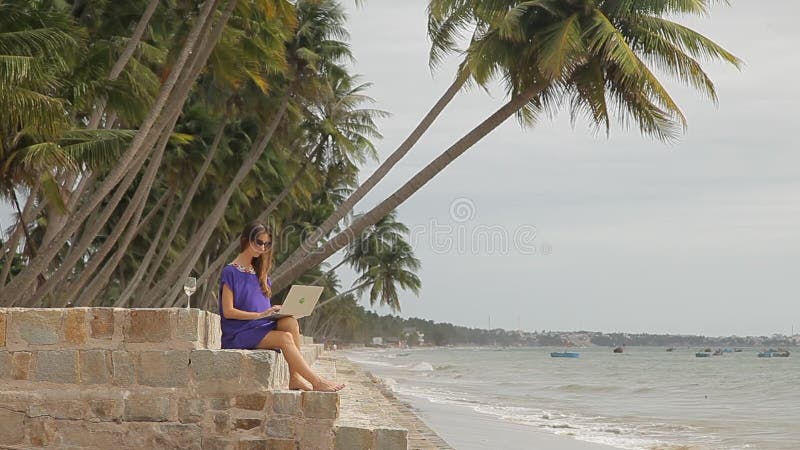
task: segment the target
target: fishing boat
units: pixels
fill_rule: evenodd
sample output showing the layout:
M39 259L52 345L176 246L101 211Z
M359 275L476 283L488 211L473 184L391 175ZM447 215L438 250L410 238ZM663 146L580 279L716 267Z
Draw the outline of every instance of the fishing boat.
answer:
M711 355L711 353L709 352L698 352L694 354L696 355L694 356L699 357L710 357Z
M723 352L721 349L718 349L713 352L712 356L722 356Z
M572 358L577 358L579 357L579 353L575 352L551 352L550 355L551 357Z
M613 349L613 353L623 353L624 349L622 346L618 346Z
M670 347L666 349L666 352L672 352L676 349L674 347Z
M758 357L789 357L791 353L787 350L783 349L774 350L776 349L769 349L758 353Z

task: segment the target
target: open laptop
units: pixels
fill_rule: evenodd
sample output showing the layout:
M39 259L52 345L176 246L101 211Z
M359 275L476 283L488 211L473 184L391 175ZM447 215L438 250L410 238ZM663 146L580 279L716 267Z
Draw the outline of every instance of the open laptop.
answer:
M311 314L322 293L324 288L320 286L292 285L284 301L280 312L266 317L268 319L277 319L291 316L299 319Z

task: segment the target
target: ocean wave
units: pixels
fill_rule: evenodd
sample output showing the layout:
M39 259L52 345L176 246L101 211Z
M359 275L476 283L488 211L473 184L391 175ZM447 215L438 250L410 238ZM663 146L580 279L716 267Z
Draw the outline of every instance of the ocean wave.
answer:
M623 388L618 386L608 385L595 385L573 384L566 385L558 386L558 389L565 392L580 393L605 393L619 391Z
M430 363L426 362L421 362L413 366L408 369L409 371L420 372L427 372L436 370L434 368Z

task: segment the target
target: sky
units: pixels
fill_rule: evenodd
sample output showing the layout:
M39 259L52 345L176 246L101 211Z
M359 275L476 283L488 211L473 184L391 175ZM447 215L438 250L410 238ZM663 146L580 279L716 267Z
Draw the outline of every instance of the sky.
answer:
M718 64L706 65L718 89L719 104L662 77L688 118L689 126L677 144L667 145L614 125L609 136L596 134L584 121L572 127L566 111L525 131L512 119L486 137L398 208L399 218L412 229L415 254L422 262L420 295L403 294L401 315L471 326L530 330L587 330L722 335L790 334L793 325L800 331L800 283L797 274L800 249L800 161L794 106L799 103L800 31L792 19L800 15L800 4L787 0L775 0L765 9L762 2L734 0L731 7L716 6L710 18L681 20L726 47L746 63L741 70ZM378 145L382 160L396 148L453 80L455 58L432 73L427 62L425 0L394 2L374 0L359 8L347 0L355 72L374 85L367 91L391 117L378 123L385 137ZM500 105L505 98L502 89L461 93L409 154L356 209L363 212L378 203ZM378 165L364 167L363 179Z
M401 315L476 327L532 330L584 330L719 335L760 335L800 330L800 283L797 274L800 249L800 170L795 105L800 103L800 51L799 4L789 0L771 0L769 9L754 0L733 0L731 7L715 6L709 19L684 21L738 55L745 63L741 70L720 65L706 65L718 89L718 105L688 89L662 78L687 116L690 125L677 144L667 145L614 125L609 136L594 133L583 121L572 126L565 111L525 131L512 119L486 137L398 208L399 219L413 230L411 241L422 264L420 296L403 292ZM377 144L381 159L392 153L452 81L456 60L452 59L432 73L427 61L425 0L373 0L358 8L352 0L345 0L355 71L372 84L367 93L377 100L375 106L393 114L378 124L385 138ZM474 89L459 95L404 160L355 209L362 212L378 203L504 102L504 91L495 88L487 92ZM341 274L345 287L355 278L345 269ZM361 172L364 179L378 164L370 162ZM9 224L6 204L0 219Z

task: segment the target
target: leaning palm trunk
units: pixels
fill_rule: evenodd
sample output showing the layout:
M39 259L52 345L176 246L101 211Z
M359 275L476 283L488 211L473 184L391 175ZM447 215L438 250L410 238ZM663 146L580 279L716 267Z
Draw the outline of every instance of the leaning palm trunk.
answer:
M130 223L129 228L114 254L111 258L103 267L98 275L94 277L88 287L81 293L79 302L77 302L78 306L87 306L94 302L103 288L108 284L112 275L125 255L130 244L133 240L137 233L136 219L141 215L146 201L143 200L140 207L137 210L137 217ZM168 218L168 214L171 209L174 199L174 191L170 190L166 195L169 199L167 206L164 212L164 217L156 235L156 242L158 242L164 226Z
M294 177L284 188L280 194L271 201L258 217L255 221L264 222L296 186L305 171L310 165L311 160L307 160ZM198 285L201 285L211 278L212 275L220 273L222 267L238 246L238 240L233 240L218 256L210 266L208 266L198 278Z
M146 30L148 24L158 5L161 0L150 0L146 8L126 46L122 53L112 68L107 79L110 81L114 81L118 78L133 55L141 40ZM89 129L96 129L99 125L106 107L107 99L103 98L96 107L90 118L88 126Z
M185 196L180 210L172 225L169 233L158 255L153 263L150 275L147 279L145 286L150 286L172 244L179 230L183 220L188 211L192 201L214 157L224 135L226 123L223 119L213 141L210 149L203 164L193 180L192 184ZM129 290L134 289L139 283L137 280ZM142 270L148 269L144 264ZM134 277L134 282L137 278L138 277Z
M81 306L87 306L93 298L82 297L79 302L75 297L90 279L94 276L96 280L101 279L108 268L115 269L117 265L112 262L106 262L99 277L96 272L101 264L119 240L127 225L127 231L124 240L130 242L137 233L140 225L140 219L147 201L148 196L154 182L166 147L171 133L164 133L158 145L158 150L149 163L141 181L123 214L111 233L101 247L91 258L76 281L67 288L60 303L64 306L68 301ZM127 244L120 244L117 253L121 248L124 253ZM158 207L152 210L157 211Z
M108 81L115 81L121 74L141 41L148 24L158 5L161 0L150 0L124 50L113 66L107 78ZM45 235L42 239L41 246L49 243L65 224L69 213L74 208L68 208L66 213L58 213L54 211L49 211L48 224ZM106 107L107 97L100 100L90 118L86 129L94 130L98 128ZM90 174L82 174L83 180L70 195L72 199L80 196L86 185L85 181ZM68 177L67 181L62 185L62 191L69 192L73 187L74 178ZM115 119L110 119L106 124L109 129Z
M92 244L97 235L112 215L116 206L121 200L137 173L131 172L117 189L109 203L99 215L84 231L83 236L75 248L70 249L67 258L45 283L41 286L24 301L24 305L31 306L40 301L65 279L72 271L77 262L83 257ZM152 164L157 158L160 162L160 157L171 133L166 130L159 145L159 150L154 157L132 199L112 234L103 244L98 251L91 259L79 278L84 284L87 277L91 275L99 264L106 256L120 236L133 215L138 208L139 202L150 190L148 174L153 170L157 171L158 167L152 168ZM72 300L68 297L60 299L62 304ZM176 114L173 120L177 120Z
M173 95L173 91L179 80L186 77L184 69L199 40L203 42L201 31L209 32L209 19L220 0L207 0L198 16L197 22L191 30L174 66L162 88L160 93L128 149L121 157L118 163L82 207L78 209L56 237L39 253L38 257L32 259L24 270L9 283L5 292L24 292L30 288L39 274L44 272L66 242L81 226L89 215L126 176L130 172L137 172L164 127L162 113L165 107L182 106L188 95L188 88L183 95ZM226 18L218 20L218 26L224 27ZM0 294L1 301L5 294ZM235 4L235 0L229 1Z
M177 258L178 263L151 289L145 297L154 300L164 296L170 299L177 295L181 286L177 285L178 280L185 278L194 267L206 243L224 214L230 198L241 183L250 172L260 158L267 146L284 116L289 102L288 96L285 95L268 128L254 146L226 189L217 201L209 216L196 232L192 234L192 238L187 244L181 257ZM174 296L169 295L174 292Z
M12 233L8 240L0 250L0 260L5 259L2 270L0 273L0 288L4 285L10 272L20 240L25 233L25 224L43 208L44 201L37 207L35 205L35 200L39 186L38 181L31 190L28 197Z
M273 278L273 290L277 292L283 289L291 282L326 259L337 251L350 243L368 227L373 225L401 204L444 169L448 165L537 96L544 86L537 84L512 97L510 101L481 123L434 160L385 200L358 219L349 227L324 244L320 249L312 253L292 267L281 270L285 264L278 270Z
M375 171L370 177L366 180L338 206L334 213L329 216L282 264L283 268L289 268L309 254L316 246L319 240L331 232L341 219L345 217L362 198L376 186L411 149L434 122L445 108L462 88L468 79L466 69L460 68L455 80L412 132L401 144Z
M319 308L331 302L345 297L352 292L360 290L370 285L372 282L365 282L361 284L349 289L346 291L339 293L324 300L316 305L316 308Z

